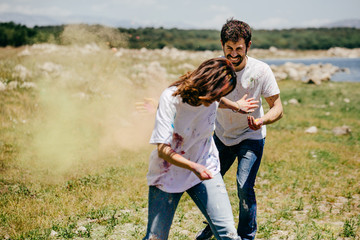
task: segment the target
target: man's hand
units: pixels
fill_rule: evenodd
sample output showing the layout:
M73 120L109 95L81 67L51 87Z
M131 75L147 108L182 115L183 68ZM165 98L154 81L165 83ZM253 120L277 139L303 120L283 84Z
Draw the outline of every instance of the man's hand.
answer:
M255 119L254 117L249 115L248 118L248 124L249 128L253 130L257 130L261 128L263 125L263 120L260 118Z

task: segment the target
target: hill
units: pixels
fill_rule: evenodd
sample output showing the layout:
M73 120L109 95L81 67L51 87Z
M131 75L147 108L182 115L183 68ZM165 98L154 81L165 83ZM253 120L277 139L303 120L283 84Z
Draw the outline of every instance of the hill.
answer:
M189 29L187 30L174 28L170 29L149 27L145 28L112 28L97 24L93 25L84 24L70 25L41 26L29 27L12 22L0 23L0 47L30 45L38 43L43 43L70 44L61 37L66 29L73 28L78 29L72 33L78 35L83 38L81 42L76 44L90 43L94 41L106 43L111 47L126 47L134 49L146 48L149 49L161 49L165 47L176 48L182 50L193 50L197 51L212 50L221 50L220 39L220 31L216 30L202 29ZM252 48L267 49L273 46L279 49L306 50L310 50L329 49L334 47L353 48L360 48L360 28L339 27L333 28L326 27L322 28L300 28L277 30L259 30L253 29ZM77 35L74 40L80 39ZM120 37L123 41L117 41ZM94 37L83 37L92 35Z
M354 28L360 29L360 19L346 19L348 20L344 20L333 22L329 24L323 26L323 27L330 28L337 28L341 27Z

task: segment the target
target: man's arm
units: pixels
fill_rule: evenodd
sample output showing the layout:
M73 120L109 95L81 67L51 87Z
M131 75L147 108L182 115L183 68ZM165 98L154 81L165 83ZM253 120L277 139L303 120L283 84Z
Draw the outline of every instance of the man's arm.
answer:
M275 122L282 118L283 114L283 109L280 97L280 95L278 94L265 98L270 108L270 109L263 117L256 119L255 120L253 116L248 116L248 123L250 128L254 130L256 130L260 129L262 125L266 124L270 124Z
M262 117L263 119L264 124L269 124L273 123L277 121L283 117L283 109L281 101L280 96L278 93L277 95L275 95L265 98L270 108L270 110Z

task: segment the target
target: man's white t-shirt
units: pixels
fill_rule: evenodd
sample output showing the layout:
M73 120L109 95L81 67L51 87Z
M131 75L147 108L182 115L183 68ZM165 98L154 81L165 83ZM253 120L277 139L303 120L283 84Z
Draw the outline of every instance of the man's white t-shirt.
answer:
M235 90L225 97L233 101L239 100L246 94L248 94L247 99L252 97L259 101L259 107L251 114L255 119L263 116L264 114L261 96L268 97L279 94L280 91L273 73L270 67L265 63L251 57L248 57L247 63L244 69L236 73L237 75L237 84ZM228 109L219 109L217 113L215 133L224 144L228 146L232 146L237 144L246 139L261 139L266 137L266 126L262 126L262 128L256 131L252 130L248 127L247 114L234 113Z
M215 126L216 112L218 108L218 103L216 102L207 107L202 105L195 107L183 102L180 96L171 96L176 90L175 86L165 89L160 98L156 116L155 126L150 141L151 145L160 143L169 144L173 150L185 157L187 159L205 166L214 175L220 172L218 152L212 136ZM202 181L191 171L174 165L158 157L157 148L150 155L149 171L147 175L148 185L152 186L156 186L163 191L171 193L183 192Z

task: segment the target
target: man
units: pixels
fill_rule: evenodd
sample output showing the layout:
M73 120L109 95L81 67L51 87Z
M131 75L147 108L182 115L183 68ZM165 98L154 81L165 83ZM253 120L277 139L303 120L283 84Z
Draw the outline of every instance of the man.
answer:
M237 184L239 203L239 221L237 230L239 235L243 240L254 239L257 230L256 213L257 206L254 188L255 180L261 161L265 141L266 131L266 125L273 123L280 119L283 114L282 104L280 98L280 92L273 73L267 64L246 55L251 45L251 29L247 23L233 19L229 19L223 26L221 32L221 42L224 56L231 61L235 68L237 76L237 85L235 90L226 97L231 100L235 101L245 95L256 100L260 101L259 107L251 114L241 114L224 109L219 109L217 113L216 126L214 137L219 153L221 165L221 174L224 176L234 162L236 157L238 158L237 180ZM199 232L196 238L198 240L212 238L212 233L208 224L203 230ZM261 96L263 96L271 109L265 114L261 105ZM239 109L238 112L242 113L246 113L247 109Z

